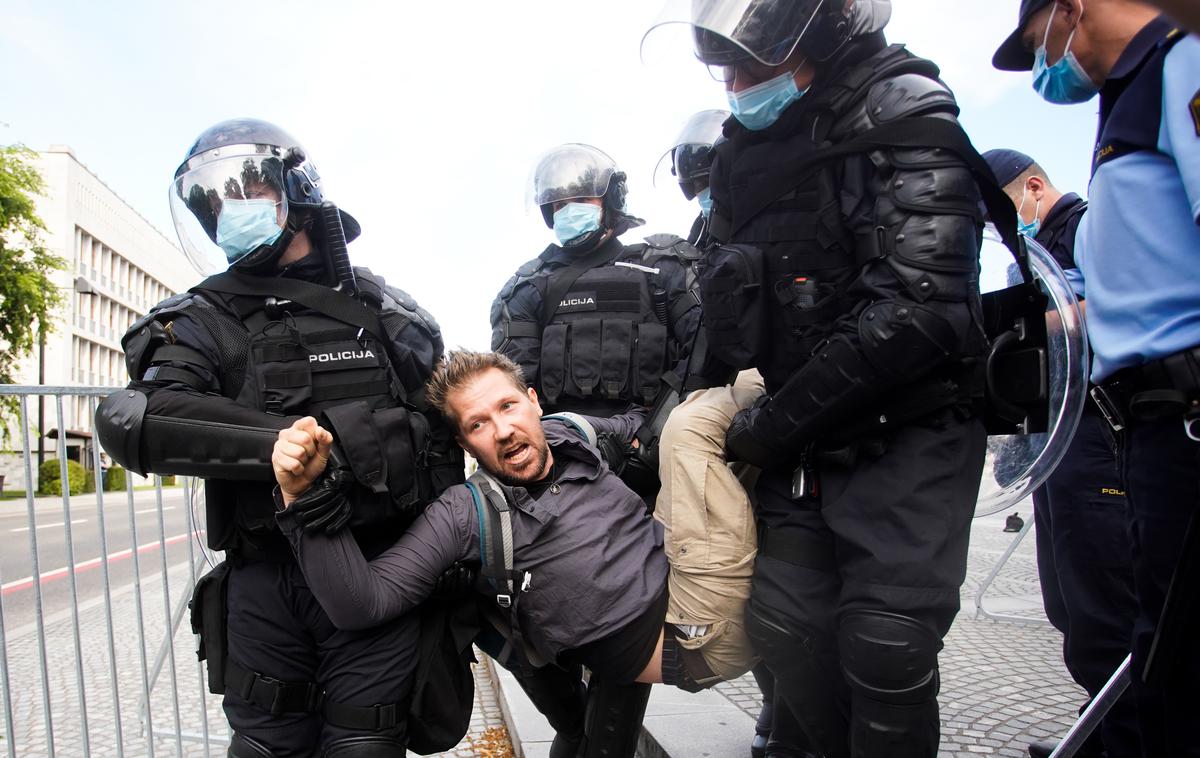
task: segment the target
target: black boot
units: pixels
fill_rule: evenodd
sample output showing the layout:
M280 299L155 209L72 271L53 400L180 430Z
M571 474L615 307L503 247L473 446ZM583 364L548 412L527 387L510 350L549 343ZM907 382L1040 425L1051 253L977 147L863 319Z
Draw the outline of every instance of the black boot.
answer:
M751 758L765 758L767 744L771 733L774 710L774 678L764 663L760 662L752 671L757 684L762 695L762 706L755 725L755 734L751 744Z
M584 746L579 758L634 758L642 729L642 722L652 685L639 683L623 684L607 683L593 676L588 689Z

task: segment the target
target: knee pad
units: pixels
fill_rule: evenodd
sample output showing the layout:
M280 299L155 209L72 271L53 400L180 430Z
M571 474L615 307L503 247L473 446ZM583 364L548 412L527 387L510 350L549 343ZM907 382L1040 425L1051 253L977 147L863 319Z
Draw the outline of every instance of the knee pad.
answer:
M264 745L254 739L235 732L232 736L227 752L228 758L276 758L276 754Z
M934 631L916 619L898 614L878 611L852 611L843 615L838 634L840 657L844 675L852 690L872 700L895 705L916 704L935 698L939 690L937 655L941 647L941 641Z
M405 745L401 741L388 737L372 735L370 736L358 736L338 739L331 742L325 747L323 758L404 758L406 751Z

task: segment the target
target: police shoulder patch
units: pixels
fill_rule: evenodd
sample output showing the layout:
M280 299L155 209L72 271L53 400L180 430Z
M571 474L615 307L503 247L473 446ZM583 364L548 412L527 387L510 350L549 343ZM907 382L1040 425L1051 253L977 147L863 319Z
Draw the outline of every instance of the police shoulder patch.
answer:
M1191 100L1189 105L1191 117L1198 137L1200 137L1200 90L1199 88Z

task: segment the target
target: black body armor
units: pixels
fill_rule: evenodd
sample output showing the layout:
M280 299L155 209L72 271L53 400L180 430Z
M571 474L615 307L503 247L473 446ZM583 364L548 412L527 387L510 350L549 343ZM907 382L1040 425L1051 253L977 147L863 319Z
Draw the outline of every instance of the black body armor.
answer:
M816 85L771 128L754 133L727 122L725 140L715 150L712 187L714 206L708 232L719 244L706 251L701 280L709 351L737 369L759 367L770 399L754 426L764 444L792 446L820 437L844 437L869 432L878 425L905 421L979 394L972 362L986 347L978 290L978 253L982 225L976 181L966 163L952 151L936 147L879 146L837 156L836 148L876 129L915 118L954 121L958 108L933 63L916 57L897 44L887 48L878 34L848 44L829 78Z
M685 241L672 235L654 235L643 244L624 246L614 237L587 254L565 254L559 246L550 246L542 255L522 266L500 293L493 307L493 347L519 363L547 410L564 410L605 417L624 411L631 403L652 407L661 393L682 385L682 362L689 352L700 312L692 266L700 254Z
M288 283L276 278L241 277L213 276L184 295L168 300L132 326L124 341L130 373L143 378L130 385L152 391L166 384L185 385L165 400L155 401L139 430L142 437L155 436L151 419L205 415L197 393L218 394L235 402L225 415L245 409L245 425L280 429L303 415L312 415L332 431L355 483L349 494L354 507L349 525L367 556L393 543L423 506L449 485L463 481L462 454L440 415L425 408L422 386L443 346L436 323L411 298L363 269L357 269L358 301L328 288L299 283L367 313L370 330L297 302L246 292L257 287L278 291ZM192 449L193 467L156 463L152 447L183 448L189 444L179 435L169 440L142 439L140 446L146 455L141 467L161 473L193 473L205 476L209 546L247 559L290 560L292 552L275 527L271 469L239 461L226 465L206 450ZM215 362L206 353L173 343L172 323L185 313L212 337ZM404 343L416 330L432 357L420 358L407 352ZM269 461L269 444L259 460Z

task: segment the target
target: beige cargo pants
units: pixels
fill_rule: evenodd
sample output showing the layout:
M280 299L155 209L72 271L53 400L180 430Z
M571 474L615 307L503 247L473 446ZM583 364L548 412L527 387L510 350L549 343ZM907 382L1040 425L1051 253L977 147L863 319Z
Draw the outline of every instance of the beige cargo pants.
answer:
M697 651L714 674L723 680L738 678L757 662L744 628L744 606L749 597L756 550L756 529L749 496L758 470L726 464L724 449L725 433L737 411L750 406L763 392L763 381L757 370L739 372L733 385L692 392L670 415L660 440L660 475L662 484L654 515L665 527L665 549L669 564L667 622L691 631L695 635L678 642L683 649Z

